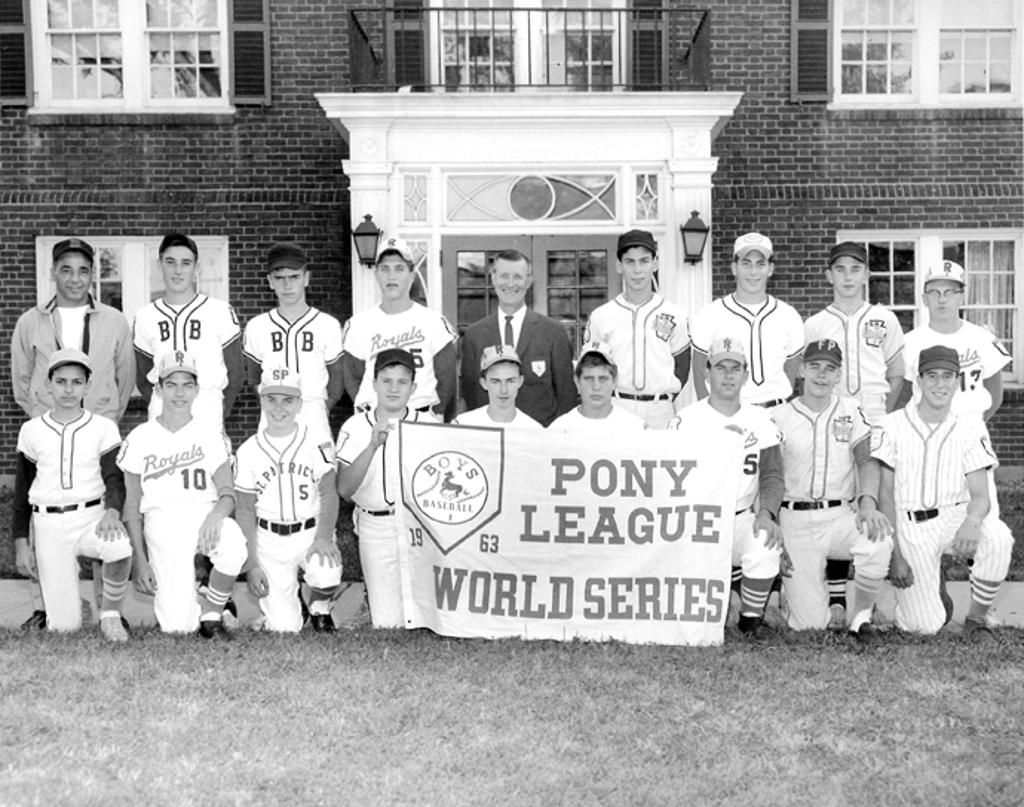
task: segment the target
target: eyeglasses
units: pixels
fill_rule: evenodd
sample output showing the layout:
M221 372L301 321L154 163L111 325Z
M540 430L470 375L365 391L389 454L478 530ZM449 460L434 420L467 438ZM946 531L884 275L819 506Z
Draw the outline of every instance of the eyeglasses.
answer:
M963 289L927 289L925 294L934 298L942 300L957 296L963 294Z

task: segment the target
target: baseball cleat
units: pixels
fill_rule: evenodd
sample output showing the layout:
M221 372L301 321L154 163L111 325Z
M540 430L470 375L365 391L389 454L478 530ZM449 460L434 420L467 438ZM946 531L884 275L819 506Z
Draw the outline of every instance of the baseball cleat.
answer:
M751 616L741 614L739 618L738 625L740 632L749 638L756 639L760 637L760 632L762 625L762 621L761 617Z
M830 613L830 617L828 625L828 630L835 631L843 631L846 627L846 610L844 606L835 603L829 606Z
M100 623L100 629L102 634L108 641L118 643L123 643L128 641L129 635L125 627L123 617L119 615L112 615L101 618Z
M202 620L197 632L200 637L204 639L229 641L234 638L226 628L221 620Z
M856 631L850 631L850 633L860 644L872 644L880 638L880 634L876 626L869 622L863 622Z
M977 644L992 645L998 644L998 639L991 629L985 624L984 620L969 617L964 621L963 630L963 636L969 642Z
M336 626L330 613L325 614L311 614L310 619L314 632L319 633L331 633L336 632Z
M42 630L46 628L46 610L38 609L33 611L30 617L21 624L21 629L25 631L36 630Z

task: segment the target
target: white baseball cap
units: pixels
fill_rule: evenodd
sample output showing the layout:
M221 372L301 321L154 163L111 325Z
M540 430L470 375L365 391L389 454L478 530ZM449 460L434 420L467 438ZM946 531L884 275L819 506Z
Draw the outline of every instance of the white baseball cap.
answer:
M708 356L708 363L712 366L723 360L734 360L746 366L747 362L744 348L742 343L739 339L729 336L717 337L712 340Z
M747 253L755 250L760 252L770 259L773 255L773 246L771 241L768 237L756 232L752 232L743 235L736 239L734 246L734 256L738 258L742 257Z
M83 367L86 371L87 376L91 375L92 369L89 357L83 352L75 348L63 348L54 352L50 357L47 368L47 372L50 373L63 366L70 364L75 364Z
M400 238L388 238L381 242L377 252L376 261L378 264L383 256L390 252L398 253L408 264L413 264L413 256L412 249L406 241Z
M298 373L286 367L264 367L261 376L261 380L258 390L259 395L275 393L289 394L301 396L301 378Z
M960 264L948 260L944 260L937 266L930 266L926 273L924 281L924 287L927 287L928 283L932 281L944 280L954 282L959 284L965 288L966 282L965 270Z
M480 371L483 373L492 366L501 362L511 362L517 365L521 365L521 360L516 351L508 345L494 345L485 347L482 352L480 364Z
M617 366L612 355L610 347L604 343L596 341L591 341L582 345L579 352L579 359L582 360L587 354L596 354L600 356L610 365L614 367Z
M160 361L158 373L158 379L161 381L176 372L185 372L190 374L198 380L198 373L195 359L190 353L182 351L173 351L164 355Z

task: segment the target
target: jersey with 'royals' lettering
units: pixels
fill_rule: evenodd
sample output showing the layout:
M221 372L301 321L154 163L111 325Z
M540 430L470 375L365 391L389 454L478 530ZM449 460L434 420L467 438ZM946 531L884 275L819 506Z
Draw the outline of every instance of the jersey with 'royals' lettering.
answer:
M140 510L143 514L157 509L166 512L177 512L196 509L197 505L213 505L219 499L213 475L231 456L231 449L227 437L194 418L177 431L169 431L157 420L149 421L138 426L130 432L122 445L117 465L125 472L140 475L142 495Z
M244 330L244 354L257 365L286 367L298 373L301 379L303 401L327 400L328 366L338 362L342 353L342 328L337 318L311 307L294 322L290 322L275 309L262 313L248 322Z
M406 311L396 314L387 314L378 306L354 315L345 325L343 344L344 352L365 363L365 371L354 403L356 408L375 407L377 402L373 386L373 362L378 352L391 348L405 349L413 355L416 365L416 386L408 405L413 409L431 407L439 403L433 357L458 337L443 315L414 302Z

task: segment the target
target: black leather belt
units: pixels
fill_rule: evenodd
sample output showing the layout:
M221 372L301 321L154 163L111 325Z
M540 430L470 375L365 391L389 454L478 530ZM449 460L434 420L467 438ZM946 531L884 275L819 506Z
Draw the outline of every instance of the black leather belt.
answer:
M622 399L642 402L663 401L668 401L673 399L673 395L669 393L653 394L634 394L615 391L614 396Z
M907 511L907 516L909 520L917 523L929 521L939 516L939 508L934 508L932 509L913 511Z
M787 399L776 399L774 400L765 402L761 402L754 404L760 407L767 408L771 408L785 403Z
M280 535L290 535L297 532L314 527L317 521L315 517L311 517L304 522L286 523L282 523L272 522L258 516L257 523L260 528L268 530L273 533Z
M371 516L380 517L388 516L396 514L394 508L379 510L370 510L365 508L359 507L359 510L363 513Z
M427 413L432 411L431 406L427 405L425 406L417 407L414 411L423 413Z
M749 512L753 512L753 506L751 506L735 512L735 515L741 515Z
M41 506L32 504L32 512L44 512L50 514L60 514L75 511L81 509L87 509L101 504L103 499L95 499L82 503L78 503L60 506Z
M820 500L818 501L783 501L782 506L795 511L803 511L829 509L845 505L848 502L844 500Z

